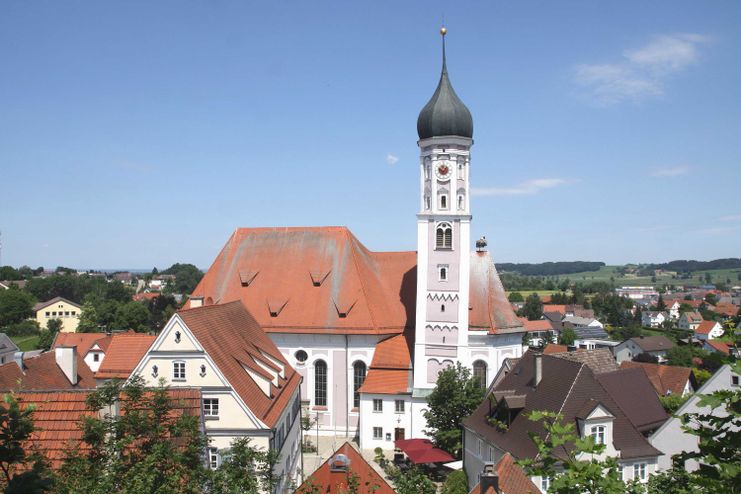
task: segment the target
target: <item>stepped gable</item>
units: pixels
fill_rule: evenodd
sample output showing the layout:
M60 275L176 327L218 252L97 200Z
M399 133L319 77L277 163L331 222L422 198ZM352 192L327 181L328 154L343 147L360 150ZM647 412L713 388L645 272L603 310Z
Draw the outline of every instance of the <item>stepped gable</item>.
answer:
M293 395L301 380L300 375L289 365L273 342L239 300L229 303L182 310L177 313L182 320L240 397L257 417L269 427L273 427ZM247 371L263 377L269 381L269 396ZM273 370L274 375L267 371L266 367Z
M470 291L469 324L470 330L485 330L492 334L499 334L523 332L522 322L518 319L506 297L504 289L493 261L488 252L471 252L470 281Z
M310 333L362 334L366 333L387 334L401 333L405 327L413 327L416 277L416 254L412 252L373 253L368 250L344 227L296 227L292 228L242 228L235 231L194 291L192 296L203 297L205 305L225 303L240 300L266 331ZM269 306L279 300L281 307L277 313Z

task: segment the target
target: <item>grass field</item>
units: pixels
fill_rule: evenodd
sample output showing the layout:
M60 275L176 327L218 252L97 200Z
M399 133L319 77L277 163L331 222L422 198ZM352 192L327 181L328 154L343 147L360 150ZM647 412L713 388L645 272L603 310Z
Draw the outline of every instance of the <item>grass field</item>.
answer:
M637 286L673 284L678 285L696 285L705 283L705 274L708 273L713 277L711 283L718 282L725 282L730 279L730 285L741 285L739 278L741 274L741 269L727 269L700 271L694 272L691 278L687 279L682 279L677 276L673 278L671 274L662 274L656 277L656 282L652 281L651 276L636 276L632 275L620 276L616 270L621 266L604 266L599 271L578 273L567 275L560 275L558 279L569 279L574 282L605 281L610 282L612 277L616 286Z
M39 339L39 335L33 335L31 336L27 336L11 337L11 340L18 346L21 351L28 351L36 349L38 344Z

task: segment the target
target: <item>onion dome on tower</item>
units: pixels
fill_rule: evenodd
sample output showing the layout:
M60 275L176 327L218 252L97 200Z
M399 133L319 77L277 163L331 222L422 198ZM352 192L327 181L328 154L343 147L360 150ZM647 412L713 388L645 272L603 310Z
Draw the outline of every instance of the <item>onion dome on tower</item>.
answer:
M456 94L449 80L446 64L445 47L445 38L446 30L443 26L440 32L443 38L442 43L443 57L442 71L439 83L435 92L430 100L421 111L418 118L417 126L418 134L420 139L443 136L458 136L472 138L473 132L473 121L469 110Z

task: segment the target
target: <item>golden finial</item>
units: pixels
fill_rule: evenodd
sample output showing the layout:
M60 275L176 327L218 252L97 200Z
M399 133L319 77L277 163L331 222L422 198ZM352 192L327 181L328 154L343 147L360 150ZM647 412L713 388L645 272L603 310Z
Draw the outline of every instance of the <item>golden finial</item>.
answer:
M441 36L445 36L447 32L447 29L443 26L442 28L441 26L440 32Z

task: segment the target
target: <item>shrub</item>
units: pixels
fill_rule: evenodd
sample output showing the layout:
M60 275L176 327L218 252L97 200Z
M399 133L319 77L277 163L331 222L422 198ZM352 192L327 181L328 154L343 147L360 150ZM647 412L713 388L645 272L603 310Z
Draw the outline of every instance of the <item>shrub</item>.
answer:
M8 325L3 328L1 332L5 332L9 336L27 336L39 334L40 330L38 323L34 320L26 320L18 323Z

